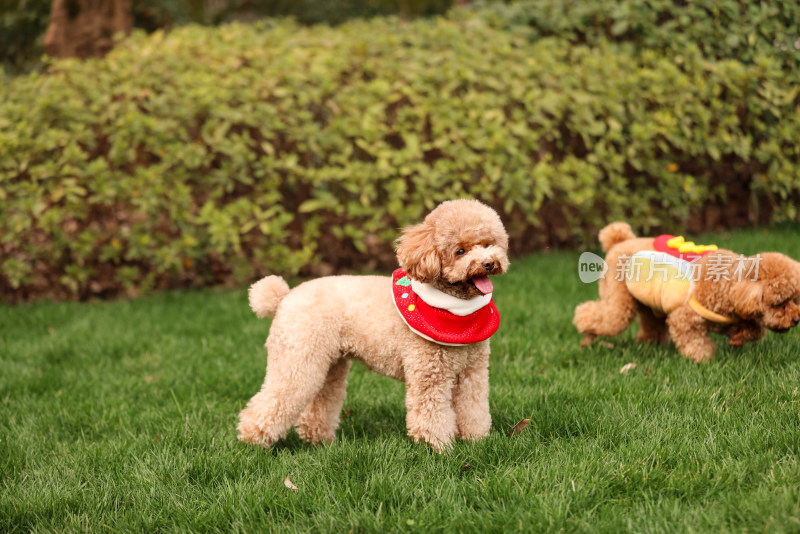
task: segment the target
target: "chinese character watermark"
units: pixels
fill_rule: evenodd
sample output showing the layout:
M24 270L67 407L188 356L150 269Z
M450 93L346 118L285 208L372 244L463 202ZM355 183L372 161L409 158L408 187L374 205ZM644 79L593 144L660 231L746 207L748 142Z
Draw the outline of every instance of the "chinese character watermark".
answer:
M694 283L701 279L712 282L758 280L759 266L762 259L761 254L750 257L740 255L735 257L719 254L711 255L706 263L702 265L695 262L688 262L676 258L670 261L681 262L680 275L676 273L670 274L670 267L677 264L658 261L631 261L632 255L622 254L617 257L613 272L614 280L620 282L648 282L654 279L665 281L675 276L686 277ZM606 277L609 267L603 258L591 252L583 252L579 259L579 278L584 283L592 283Z

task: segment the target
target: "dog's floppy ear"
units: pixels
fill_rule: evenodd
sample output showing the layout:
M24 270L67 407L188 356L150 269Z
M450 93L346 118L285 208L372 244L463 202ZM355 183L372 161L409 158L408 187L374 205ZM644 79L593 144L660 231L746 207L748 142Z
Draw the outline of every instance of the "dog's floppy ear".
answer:
M431 283L439 277L441 270L441 260L434 242L434 228L429 224L424 222L404 229L402 234L397 240L396 254L400 265L412 279L427 283Z
M733 288L732 293L733 304L735 313L741 317L747 319L751 319L763 315L763 292L762 283L758 281L744 280L736 283Z

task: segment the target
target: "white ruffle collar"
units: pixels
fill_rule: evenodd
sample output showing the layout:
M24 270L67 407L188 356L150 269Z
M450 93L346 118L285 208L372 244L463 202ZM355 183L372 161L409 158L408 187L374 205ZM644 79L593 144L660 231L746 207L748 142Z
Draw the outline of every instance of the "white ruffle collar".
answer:
M471 314L489 304L492 298L492 293L476 296L469 299L461 299L443 292L428 284L420 282L416 280L412 280L412 289L425 303L432 307L446 310L458 316L466 316Z

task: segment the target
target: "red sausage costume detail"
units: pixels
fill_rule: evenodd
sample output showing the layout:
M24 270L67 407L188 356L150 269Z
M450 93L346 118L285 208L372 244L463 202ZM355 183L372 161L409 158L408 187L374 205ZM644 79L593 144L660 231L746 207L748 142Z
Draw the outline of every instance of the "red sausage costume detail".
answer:
M499 326L500 317L492 299L491 293L464 300L444 293L427 284L411 280L403 269L398 269L393 272L392 281L393 301L401 317L413 332L428 340L444 345L465 345L485 340L495 333Z

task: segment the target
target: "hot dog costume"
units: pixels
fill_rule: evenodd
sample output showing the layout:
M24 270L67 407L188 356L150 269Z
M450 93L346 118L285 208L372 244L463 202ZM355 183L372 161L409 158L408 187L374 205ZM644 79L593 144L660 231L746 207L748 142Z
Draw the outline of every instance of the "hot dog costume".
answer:
M442 292L430 285L409 278L403 269L398 269L393 272L392 281L393 302L402 319L413 332L428 340L442 345L455 346L471 344L485 340L495 333L499 326L500 316L490 293L474 297L468 300L460 299Z
M692 242L686 242L683 237L664 234L654 239L654 251L639 251L631 257L625 273L626 286L634 298L652 309L657 316L664 316L686 303L699 315L712 322L723 324L729 324L737 320L720 315L706 308L691 295L692 291L694 270L692 262L717 249L717 245L697 245Z

